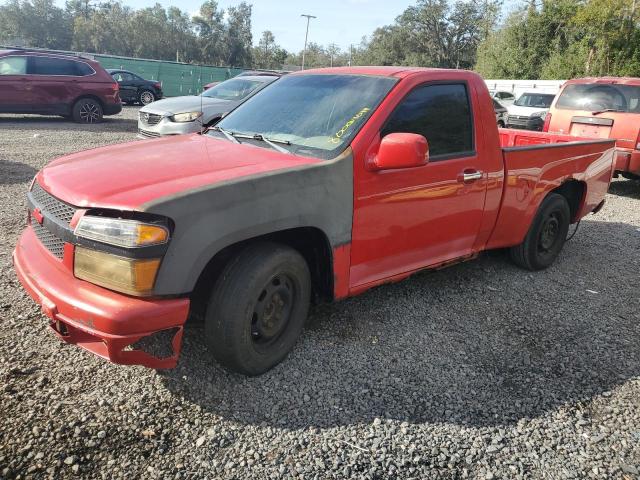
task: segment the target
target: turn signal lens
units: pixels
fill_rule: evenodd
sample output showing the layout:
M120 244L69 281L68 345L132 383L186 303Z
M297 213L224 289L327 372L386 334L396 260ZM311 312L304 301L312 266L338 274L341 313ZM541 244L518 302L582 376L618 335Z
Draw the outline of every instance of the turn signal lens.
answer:
M141 247L166 243L169 237L169 232L165 226L149 224L131 220L85 215L79 222L75 230L75 234L81 237L113 245L124 247Z
M148 295L152 292L161 259L132 259L76 246L74 261L74 275L78 278L109 289L128 294L138 296Z

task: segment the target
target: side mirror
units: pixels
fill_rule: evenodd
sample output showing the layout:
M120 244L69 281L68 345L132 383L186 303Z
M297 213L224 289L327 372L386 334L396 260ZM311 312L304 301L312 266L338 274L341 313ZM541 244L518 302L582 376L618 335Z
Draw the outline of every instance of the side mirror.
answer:
M374 169L381 170L407 168L423 166L427 164L429 160L428 143L425 137L421 135L410 133L393 133L386 135L382 140L377 155L374 160Z

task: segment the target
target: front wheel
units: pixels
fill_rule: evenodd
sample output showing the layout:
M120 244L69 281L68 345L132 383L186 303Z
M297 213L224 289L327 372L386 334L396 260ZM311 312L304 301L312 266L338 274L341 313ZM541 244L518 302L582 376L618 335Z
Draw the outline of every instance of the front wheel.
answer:
M518 266L530 270L540 270L548 267L555 261L565 243L571 220L569 204L564 196L552 192L543 200L524 240L521 244L510 249L511 258Z
M311 283L309 270L306 261L297 251L283 245L268 242L249 246L227 264L215 285L208 304L205 319L205 339L215 358L229 369L247 375L260 375L283 360L295 344L301 332L307 316L310 300Z

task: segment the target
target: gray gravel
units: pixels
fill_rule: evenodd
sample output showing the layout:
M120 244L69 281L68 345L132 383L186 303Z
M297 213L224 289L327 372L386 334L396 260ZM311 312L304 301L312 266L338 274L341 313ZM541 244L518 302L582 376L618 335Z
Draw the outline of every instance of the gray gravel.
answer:
M487 253L477 261L418 276L336 304L315 307L301 341L284 363L259 378L245 378L225 372L209 358L198 327L188 330L179 368L166 372L109 364L75 347L63 344L47 332L46 319L18 285L9 256L25 221L24 193L35 171L60 154L134 139L136 109L131 108L97 126L79 126L59 119L0 117L0 444L0 478L348 478L637 478L640 467L640 329L638 272L640 268L640 184L624 180L614 182L604 211L583 221L577 236L566 246L557 265L535 275L515 268L501 252Z

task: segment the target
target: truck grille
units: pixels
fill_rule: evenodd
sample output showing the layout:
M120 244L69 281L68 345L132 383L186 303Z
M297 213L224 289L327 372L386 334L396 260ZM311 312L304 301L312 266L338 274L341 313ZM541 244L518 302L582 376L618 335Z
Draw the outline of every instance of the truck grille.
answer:
M508 115L508 116L507 120L508 124L519 125L527 125L528 121L529 121L529 117L525 116L513 115Z
M45 191L38 183L34 183L31 193L33 198L43 212L47 212L68 225L75 213L76 209L62 202Z
M64 242L45 227L36 221L32 221L31 225L36 236L45 248L50 251L53 255L59 259L62 259L64 254Z
M161 121L162 117L162 115L147 113L143 112L139 112L139 118L142 124L148 126L152 126L156 125Z
M43 214L49 217L54 217L68 227L77 209L59 200L48 193L37 183L34 183L31 193L33 199ZM32 221L31 225L36 236L45 248L51 252L57 258L62 259L64 254L64 241L57 236L46 227L36 221Z

